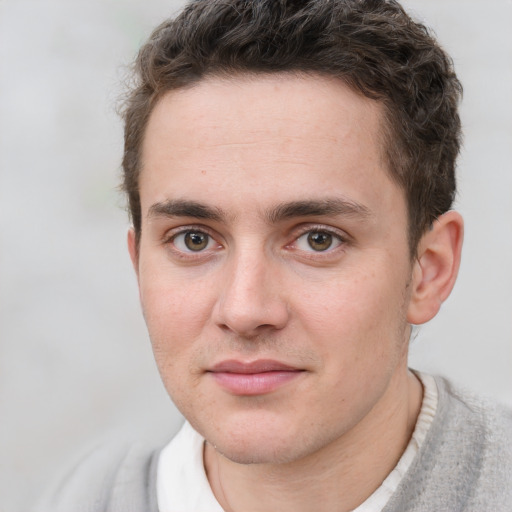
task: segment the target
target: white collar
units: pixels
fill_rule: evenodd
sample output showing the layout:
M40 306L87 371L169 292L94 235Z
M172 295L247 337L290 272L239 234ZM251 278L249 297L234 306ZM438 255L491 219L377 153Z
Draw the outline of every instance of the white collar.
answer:
M204 438L186 421L180 431L162 451L159 460L157 474L157 495L159 512L223 512L212 491L206 475L203 462ZM432 423L437 408L438 396L437 386L432 376L416 372L423 385L424 393L421 410L411 439L406 449L395 467L375 492L352 512L380 512L392 496L420 448Z

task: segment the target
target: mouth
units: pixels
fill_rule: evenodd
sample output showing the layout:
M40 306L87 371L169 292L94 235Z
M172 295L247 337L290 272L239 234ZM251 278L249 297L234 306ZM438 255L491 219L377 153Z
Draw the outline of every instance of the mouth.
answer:
M248 362L243 362L235 360L227 360L219 363L212 367L208 372L219 386L231 394L241 396L254 396L268 394L278 389L301 376L305 370L289 366L278 361L270 360L259 360Z

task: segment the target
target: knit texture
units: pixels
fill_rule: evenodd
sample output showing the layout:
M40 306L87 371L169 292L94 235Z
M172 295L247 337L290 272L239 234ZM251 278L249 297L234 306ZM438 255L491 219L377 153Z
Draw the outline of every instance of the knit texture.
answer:
M382 512L408 511L413 512L512 512L512 411L500 406L481 399L470 393L460 390L444 379L436 378L439 392L438 411L422 447L395 493Z
M136 444L124 445L110 445L97 447L80 460L70 473L55 489L50 490L35 508L33 512L158 512L156 489L156 479L159 453L160 451Z

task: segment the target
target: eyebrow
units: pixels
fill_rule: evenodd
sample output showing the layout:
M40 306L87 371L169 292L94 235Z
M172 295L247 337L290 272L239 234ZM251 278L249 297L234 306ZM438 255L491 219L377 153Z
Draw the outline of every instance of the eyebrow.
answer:
M299 217L306 217L336 215L341 215L351 217L358 217L363 219L371 216L371 212L366 206L351 200L339 198L328 198L320 200L305 200L286 202L277 205L266 212L265 217L270 224L275 224L281 221ZM194 201L177 199L169 200L156 203L149 208L148 217L187 217L220 222L228 217L222 209Z
M155 203L149 208L148 215L149 218L158 216L173 217L191 217L199 219L217 221L222 221L226 216L221 209L193 201L183 200L166 200L166 201Z
M339 198L330 198L321 200L314 200L294 201L280 204L270 210L267 214L267 221L274 224L280 221L298 217L338 215L353 217L359 217L363 219L367 218L371 216L371 212L366 206L351 200Z

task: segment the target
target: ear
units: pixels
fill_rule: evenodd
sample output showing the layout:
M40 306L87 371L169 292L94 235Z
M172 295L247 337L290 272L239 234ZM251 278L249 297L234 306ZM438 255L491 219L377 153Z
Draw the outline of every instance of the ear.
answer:
M463 235L463 220L460 214L454 211L449 211L437 219L430 230L425 233L419 242L417 255L412 274L411 295L407 315L408 322L412 324L422 324L433 318L438 312L442 304L447 298L451 292L456 280L460 264Z
M134 229L133 227L128 230L127 237L127 241L128 249L130 256L137 278L139 277L139 250L135 233Z

